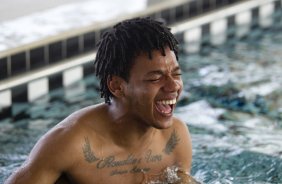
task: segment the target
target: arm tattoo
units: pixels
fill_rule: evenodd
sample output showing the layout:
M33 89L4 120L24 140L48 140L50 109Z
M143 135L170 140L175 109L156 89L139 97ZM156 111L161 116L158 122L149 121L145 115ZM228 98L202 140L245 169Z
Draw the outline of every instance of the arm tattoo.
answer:
M180 138L179 138L177 133L174 129L168 141L167 142L165 147L163 151L165 153L168 155L173 152L173 151L180 140Z
M82 149L83 149L84 158L87 162L91 163L96 161L100 159L96 157L93 152L90 145L89 139L86 137L85 138L85 142Z

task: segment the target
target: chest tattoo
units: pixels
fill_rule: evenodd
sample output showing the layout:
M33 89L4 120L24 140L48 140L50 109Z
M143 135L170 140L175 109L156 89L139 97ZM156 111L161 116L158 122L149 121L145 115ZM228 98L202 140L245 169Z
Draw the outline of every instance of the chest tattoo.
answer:
M129 154L126 158L122 159L117 159L115 155L110 155L102 159L97 156L92 149L89 139L86 136L82 148L84 159L87 162L91 164L94 163L97 169L102 169L107 168L111 170L109 174L110 176L128 174L146 173L150 171L152 166L159 163L163 160L165 155L170 155L174 151L180 140L179 136L175 130L173 130L163 150L164 155L161 153L154 153L153 150L149 149L144 152L143 156L137 157L133 154ZM144 164L154 164L152 165L142 166L142 162Z
M87 163L92 163L99 160L99 158L97 158L91 148L91 146L88 138L86 136L85 141L85 142L82 149L83 151L85 161L89 162Z
M170 155L178 144L180 140L180 139L176 131L174 129L173 132L172 132L170 137L166 144L166 145L163 151L165 154Z

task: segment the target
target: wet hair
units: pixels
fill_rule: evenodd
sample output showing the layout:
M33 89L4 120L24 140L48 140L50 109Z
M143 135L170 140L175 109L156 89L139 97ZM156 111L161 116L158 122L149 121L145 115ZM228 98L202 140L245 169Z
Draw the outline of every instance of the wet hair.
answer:
M152 50L160 50L163 56L165 56L165 47L169 47L175 54L178 60L178 42L167 26L163 22L152 19L148 17L146 18L136 18L123 21L117 24L110 30L109 30L102 35L101 39L98 44L98 48L96 58L94 62L95 72L96 76L100 79L100 87L101 97L104 98L106 103L110 104L110 101L113 96L110 91L107 85L107 81L108 77L117 76L121 77L126 81L128 81L130 76L129 75L131 67L133 66L135 57L142 53L148 53L149 59L152 59Z

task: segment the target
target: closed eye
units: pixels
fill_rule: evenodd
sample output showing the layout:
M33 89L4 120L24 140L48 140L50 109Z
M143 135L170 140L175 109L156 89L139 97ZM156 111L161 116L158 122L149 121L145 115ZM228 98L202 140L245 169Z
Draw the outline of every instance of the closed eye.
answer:
M176 73L172 75L176 76L181 76L183 74L181 73Z
M152 82L156 82L160 80L162 78L155 78L153 79L149 79L146 81Z
M179 79L177 78L181 78L182 73L181 72L177 72L177 73L172 74L173 77Z
M162 74L156 73L158 74L154 74L148 77L147 77L146 81L153 82L160 81L163 75L164 74Z

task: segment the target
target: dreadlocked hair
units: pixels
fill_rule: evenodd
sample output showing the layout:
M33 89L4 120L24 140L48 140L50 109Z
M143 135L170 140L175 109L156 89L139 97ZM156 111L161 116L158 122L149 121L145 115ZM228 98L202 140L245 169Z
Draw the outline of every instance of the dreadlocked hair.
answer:
M165 57L165 47L169 47L175 54L178 60L178 42L170 31L170 28L166 27L163 22L157 21L148 17L146 18L136 18L123 21L115 25L112 29L108 31L103 34L101 39L98 44L98 48L96 58L94 62L95 71L96 75L100 80L100 89L101 97L104 98L106 103L110 104L111 99L113 96L108 88L107 83L108 77L117 76L121 77L128 82L130 70L133 64L135 58L138 54L143 53L148 53L148 57L152 60L152 50L160 50L161 54Z

